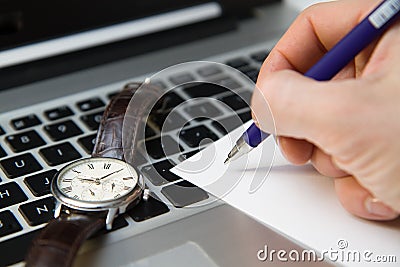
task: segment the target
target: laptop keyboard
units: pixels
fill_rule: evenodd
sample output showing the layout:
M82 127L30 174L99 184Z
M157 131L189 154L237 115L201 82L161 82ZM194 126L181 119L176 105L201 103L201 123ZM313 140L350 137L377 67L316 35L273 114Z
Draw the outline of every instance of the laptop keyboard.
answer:
M111 231L101 230L93 239L100 237L106 240L108 235L115 235L114 241L123 236L132 235L151 229L220 204L203 190L173 174L170 170L173 166L198 152L203 148L251 118L249 106L252 88L251 83L227 73L216 64L209 67L189 69L182 73L173 74L151 82L165 89L178 85L195 81L199 77L208 79L216 83L193 83L177 87L165 94L156 106L157 114L150 115L146 129L146 139L141 142L143 156L139 168L145 177L146 184L152 193L148 199L115 220ZM0 115L0 169L0 265L9 265L22 261L30 242L40 229L54 216L54 200L50 193L50 184L56 172L67 163L80 158L91 156L98 126L107 101L117 93L122 84L117 86L111 85L71 96ZM249 50L235 52L218 57L217 61L224 63L240 71L253 81L256 80L261 64L268 54L265 44ZM182 208L209 201L210 205L198 205L190 210ZM182 105L178 112L173 108ZM140 78L133 81L143 81ZM234 90L228 90L224 86Z

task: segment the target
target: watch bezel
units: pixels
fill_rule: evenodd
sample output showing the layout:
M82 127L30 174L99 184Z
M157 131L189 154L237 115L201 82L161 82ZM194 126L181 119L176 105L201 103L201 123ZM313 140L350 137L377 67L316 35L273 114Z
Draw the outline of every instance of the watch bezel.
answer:
M58 201L63 205L76 210L89 211L101 211L113 209L118 208L125 208L142 197L145 188L144 179L141 173L135 167L128 163L122 160L114 158L100 157L94 157L92 158L86 158L77 160L69 163L59 170L55 175L52 181L51 186L51 192L54 197ZM80 161L87 161L92 159L97 160L104 159L121 162L127 164L135 170L137 174L138 178L136 186L127 194L116 199L109 200L103 201L88 201L76 199L69 197L60 191L57 182L59 178L61 173L66 169L72 167L70 166L76 164Z

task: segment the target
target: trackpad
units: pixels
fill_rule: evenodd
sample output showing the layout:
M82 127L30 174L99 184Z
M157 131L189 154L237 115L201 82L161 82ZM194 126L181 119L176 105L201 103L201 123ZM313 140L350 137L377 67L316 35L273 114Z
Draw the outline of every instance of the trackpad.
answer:
M123 266L126 267L150 267L155 266L172 267L181 266L202 267L206 266L213 267L219 267L207 254L200 246L193 242L187 242L187 243L159 253Z

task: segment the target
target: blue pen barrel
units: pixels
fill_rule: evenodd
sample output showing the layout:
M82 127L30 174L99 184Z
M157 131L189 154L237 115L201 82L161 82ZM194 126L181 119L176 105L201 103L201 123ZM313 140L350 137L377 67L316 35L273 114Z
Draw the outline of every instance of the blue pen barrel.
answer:
M331 79L375 39L380 35L400 16L399 9L400 0L388 0L383 2L379 5L364 19L343 38L314 65L303 75L319 81L325 81ZM382 22L382 25L378 25L373 21Z
M265 139L269 136L269 134L262 131L253 123L246 131L243 135L243 137L246 143L252 147L256 147L257 146Z

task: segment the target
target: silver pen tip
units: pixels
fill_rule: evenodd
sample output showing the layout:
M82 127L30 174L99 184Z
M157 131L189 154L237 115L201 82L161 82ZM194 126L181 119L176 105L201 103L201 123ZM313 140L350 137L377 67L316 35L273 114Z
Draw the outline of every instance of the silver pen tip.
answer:
M227 157L224 162L225 165L230 162L230 157Z
M226 164L237 159L246 154L252 149L245 141L243 137L240 137L232 149L229 153L227 158L224 162L224 164Z

